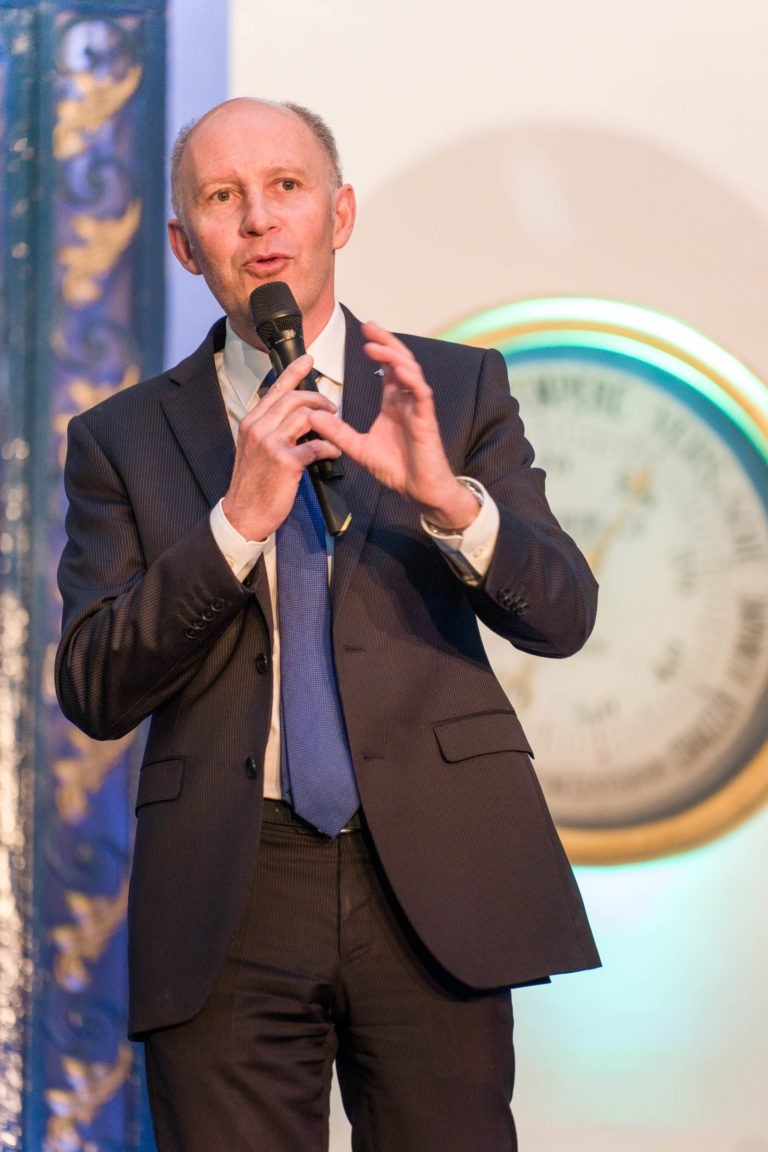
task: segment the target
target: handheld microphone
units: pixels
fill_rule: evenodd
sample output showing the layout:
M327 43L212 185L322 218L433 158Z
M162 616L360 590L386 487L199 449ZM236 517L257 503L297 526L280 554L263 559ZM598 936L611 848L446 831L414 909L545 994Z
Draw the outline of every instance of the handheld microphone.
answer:
M256 331L269 353L273 368L278 375L292 362L305 353L301 312L288 285L280 280L259 285L250 295L250 306ZM344 471L339 459L314 461L309 467L310 477L330 535L337 536L345 531L351 520L341 488ZM305 379L298 385L298 389L317 391L317 374L313 368ZM313 430L301 440L320 438Z

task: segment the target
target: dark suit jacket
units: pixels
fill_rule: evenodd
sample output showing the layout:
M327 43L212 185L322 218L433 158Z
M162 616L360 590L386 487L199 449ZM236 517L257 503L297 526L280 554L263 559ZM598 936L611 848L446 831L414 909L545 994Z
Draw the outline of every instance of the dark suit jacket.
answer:
M345 490L353 524L336 545L332 579L334 647L342 703L365 816L390 883L420 939L446 969L473 987L515 985L599 963L577 888L529 760L530 749L516 714L489 668L475 617L525 651L560 658L580 648L595 620L596 586L582 556L551 514L499 353L407 337L435 393L438 416L452 468L481 480L499 504L502 528L484 586L473 590L459 579L421 528L414 507L347 460ZM66 475L69 537L59 571L65 622L55 673L62 709L71 720L96 739L116 738L152 715L139 786L129 922L132 1033L180 1022L199 1010L214 982L244 902L259 843L263 758L271 705L271 615L262 561L241 585L212 539L208 512L229 486L234 450L212 358L225 336L221 321L195 353L171 371L118 394L71 421ZM378 410L381 382L363 351L358 323L348 318L343 417L359 430L369 426Z

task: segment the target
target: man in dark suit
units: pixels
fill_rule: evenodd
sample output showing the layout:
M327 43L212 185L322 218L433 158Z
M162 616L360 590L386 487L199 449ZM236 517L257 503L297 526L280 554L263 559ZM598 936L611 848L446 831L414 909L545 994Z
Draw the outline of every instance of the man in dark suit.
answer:
M584 559L550 512L499 354L389 333L375 324L360 324L334 301L334 258L352 232L356 205L326 125L304 109L241 98L216 108L180 137L174 157L173 253L191 273L203 275L226 314L195 353L168 373L124 391L71 422L67 465L68 541L60 567L65 624L56 668L64 713L95 738L114 738L152 716L140 781L129 918L132 1035L143 1037L159 1152L307 1152L327 1146L328 1091L334 1059L357 1152L509 1152L517 1147L510 1107L514 1068L509 988L599 963L576 885L532 771L526 737L484 654L476 618L526 651L561 658L582 646L593 624L597 591ZM259 395L271 363L253 327L248 298L255 286L286 281L301 308L308 350ZM315 512L303 478L309 463L343 454L350 527L333 542L307 526ZM294 590L311 566L308 558L289 568L289 539L322 546L320 596L330 600L330 620ZM321 378L319 393L296 390L313 363ZM314 714L316 688L327 702Z

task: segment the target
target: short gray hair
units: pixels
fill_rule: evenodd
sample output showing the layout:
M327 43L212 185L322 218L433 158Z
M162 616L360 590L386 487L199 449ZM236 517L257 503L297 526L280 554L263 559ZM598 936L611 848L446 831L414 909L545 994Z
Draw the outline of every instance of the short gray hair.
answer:
M179 130L172 149L170 167L171 197L171 205L174 216L183 222L183 201L181 189L181 166L184 152L189 138L199 120L195 119L187 123Z
M295 115L307 126L324 153L328 162L331 179L331 192L335 191L343 183L340 156L333 132L320 115L301 105L291 102L273 102L252 98L255 102L268 104L289 111ZM183 223L183 199L181 185L181 167L185 150L189 139L200 120L196 119L184 125L178 133L172 149L170 167L171 195L171 205L174 216Z
M339 153L334 134L328 125L320 115L301 105L291 102L283 102L277 105L292 112L301 119L310 130L324 152L329 163L333 179L333 187L335 191L343 182L341 164Z

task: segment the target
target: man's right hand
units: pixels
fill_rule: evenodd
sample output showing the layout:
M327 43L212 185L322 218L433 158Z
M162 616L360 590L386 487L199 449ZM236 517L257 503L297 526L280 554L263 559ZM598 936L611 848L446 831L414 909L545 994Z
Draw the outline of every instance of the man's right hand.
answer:
M312 357L306 354L290 364L281 374L266 394L241 422L238 433L235 462L231 483L222 503L222 508L230 524L247 540L264 540L279 527L291 510L304 467L317 460L336 458L341 454L340 448L321 438L298 443L313 427L313 413L319 411L335 413L337 406L318 392L296 389L312 367Z

